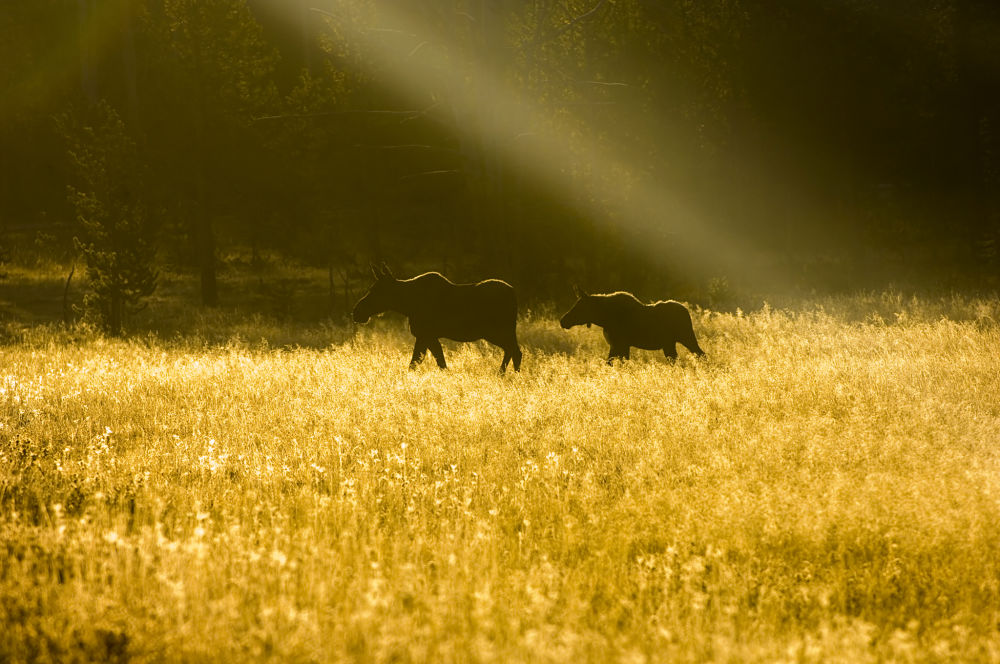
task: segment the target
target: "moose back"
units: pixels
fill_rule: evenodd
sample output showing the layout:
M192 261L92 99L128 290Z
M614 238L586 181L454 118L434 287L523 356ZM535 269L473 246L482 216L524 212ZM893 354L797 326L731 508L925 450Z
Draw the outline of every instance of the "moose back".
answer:
M680 343L699 356L704 354L696 339L689 311L683 304L675 301L662 301L644 305L632 294L625 292L590 295L576 288L578 299L572 308L561 318L560 323L564 329L583 324L600 326L610 347L607 360L609 364L616 358L629 359L631 347L652 350L662 350L667 358L672 360L677 357L676 344Z
M515 371L519 371L522 357L516 334L517 314L517 302L514 289L504 281L492 279L469 284L455 284L437 272L430 272L408 279L397 279L384 263L380 266L371 266L375 282L354 308L353 318L356 323L365 323L374 315L388 311L395 311L406 316L415 341L410 365L412 369L422 361L429 350L440 368L446 368L443 350L439 340L443 338L461 342L467 342L482 339L505 350L500 369L503 373L511 361Z

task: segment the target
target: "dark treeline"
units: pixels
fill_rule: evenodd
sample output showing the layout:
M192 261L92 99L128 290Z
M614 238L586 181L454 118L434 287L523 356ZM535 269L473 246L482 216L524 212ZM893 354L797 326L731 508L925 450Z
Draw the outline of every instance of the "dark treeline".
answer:
M995 289L1000 258L1000 6L992 0L698 0L281 0L21 0L6 4L0 20L0 244L41 231L56 250L121 253L141 239L140 254L200 275L202 302L218 303L215 268L227 246L283 255L329 269L332 280L359 279L369 260L386 260L401 270L438 269L459 280L499 275L531 297L547 297L573 281L590 288L668 289L683 295L719 282L824 289L880 287L890 283ZM128 227L94 235L80 220L128 215ZM146 273L130 294L139 299L152 275Z

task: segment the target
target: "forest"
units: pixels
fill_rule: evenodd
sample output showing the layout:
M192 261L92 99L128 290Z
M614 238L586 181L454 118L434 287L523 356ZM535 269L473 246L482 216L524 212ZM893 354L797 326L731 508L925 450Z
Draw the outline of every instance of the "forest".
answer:
M235 260L253 266L279 260L316 268L338 303L364 288L369 261L387 261L404 275L434 269L461 281L495 276L509 280L528 303L559 298L574 283L700 301L724 291L835 293L891 287L936 292L994 292L1000 262L1000 6L989 0L816 0L798 3L736 0L505 0L36 0L8 4L0 21L0 259L16 262L27 253L86 267L88 293L115 309L138 307L166 270L198 280L191 304L226 305L216 276Z

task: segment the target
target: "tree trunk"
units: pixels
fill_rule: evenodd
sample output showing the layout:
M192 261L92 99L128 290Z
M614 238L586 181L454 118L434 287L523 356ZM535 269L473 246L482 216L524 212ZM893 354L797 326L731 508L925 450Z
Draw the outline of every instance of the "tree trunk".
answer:
M74 262L68 275L65 283L63 295L63 318L64 326L68 328L71 322L69 299L70 284L75 272L75 262Z
M313 1L309 0L300 4L299 8L301 28L302 52L303 67L308 73L312 73L313 69L312 44L313 42L313 31L315 24L315 15L312 10Z
M215 238L210 218L204 209L199 209L196 221L196 236L198 259L200 270L201 299L204 306L214 307L219 305L218 299L215 258Z
M210 215L207 210L207 187L205 147L206 125L208 121L205 84L201 75L202 61L199 26L195 26L192 32L196 70L197 115L195 119L195 130L200 148L195 156L197 198L195 220L196 249L200 271L202 305L210 307L218 306L215 254L215 239Z
M974 0L957 3L955 41L959 45L958 100L962 113L961 121L965 130L962 137L964 157L969 169L967 177L969 206L973 219L967 230L968 236L959 239L959 244L970 253L962 258L976 262L980 272L995 286L996 243L1000 238L1000 162L998 155L997 124L1000 120L1000 99L995 88L1000 82L997 71L981 58L992 35L985 26L993 25L998 15L992 2Z
M110 297L109 310L109 314L107 322L108 332L110 336L116 337L121 336L122 330L122 321L123 299L121 293L113 292Z
M330 305L329 313L332 318L334 316L336 307L336 296L334 272L334 267L332 259L328 264L329 295Z
M133 130L138 129L139 119L137 75L134 20L135 12L133 0L121 0L123 29L122 42L122 56L126 93L126 117Z
M351 276L350 265L345 265L343 269L344 281L344 303L345 317L350 318L352 310L352 303Z
M78 0L80 63L80 76L81 88L86 98L92 103L96 104L99 98L97 83L96 66L96 50L93 37L94 23L92 16L94 9L92 0Z

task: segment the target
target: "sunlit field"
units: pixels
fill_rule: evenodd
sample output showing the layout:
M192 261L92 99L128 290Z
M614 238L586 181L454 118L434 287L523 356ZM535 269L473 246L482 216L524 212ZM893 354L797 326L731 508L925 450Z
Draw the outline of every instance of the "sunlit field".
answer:
M500 351L484 345L446 345L449 371L428 362L409 372L410 339L399 321L387 320L320 344L276 347L247 336L219 344L185 336L118 341L34 329L0 350L0 661L347 661L402 662L883 661L1000 660L1000 302L967 300L921 302L880 295L749 313L693 312L705 359L682 352L677 363L640 350L624 366L605 366L606 346L597 328L563 332L552 317L528 317L519 328L525 359L520 374L497 375Z

